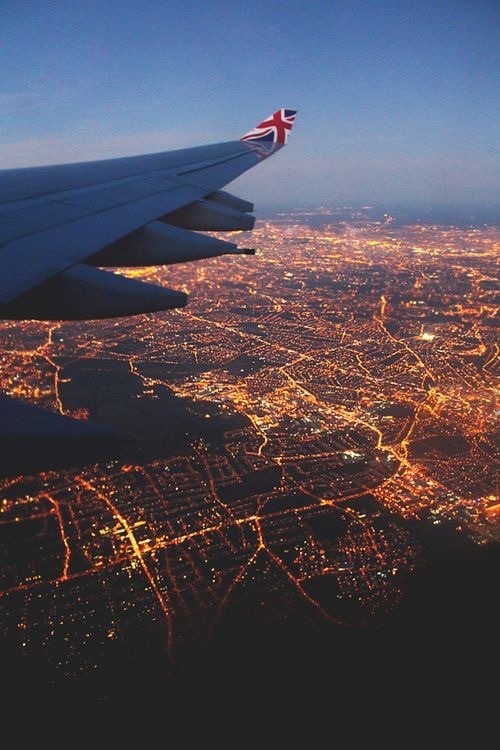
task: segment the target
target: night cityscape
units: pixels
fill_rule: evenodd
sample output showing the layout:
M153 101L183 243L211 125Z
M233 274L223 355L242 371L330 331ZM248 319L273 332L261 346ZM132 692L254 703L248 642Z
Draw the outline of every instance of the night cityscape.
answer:
M132 695L149 680L168 686L194 675L199 662L212 665L241 652L269 654L283 637L281 658L299 659L308 638L331 648L384 632L391 634L405 617L446 621L449 590L463 591L468 607L472 600L459 576L470 567L486 587L475 594L472 639L491 634L496 624L488 620L490 559L497 561L500 538L498 478L497 330L499 230L494 226L441 226L403 222L367 207L280 212L258 221L252 234L236 241L257 248L255 257L227 257L165 268L129 269L124 273L188 292L189 305L178 311L91 322L0 322L0 389L4 393L64 414L117 427L123 440L103 462L21 476L5 471L0 483L0 626L6 674L23 674L35 685L87 690L104 700L114 693Z

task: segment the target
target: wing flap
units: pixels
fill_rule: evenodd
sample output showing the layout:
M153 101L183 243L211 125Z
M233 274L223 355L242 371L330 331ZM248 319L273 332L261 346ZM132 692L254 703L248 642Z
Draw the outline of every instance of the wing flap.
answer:
M95 266L128 267L166 265L209 258L224 254L249 254L249 250L245 248L238 248L235 244L160 222L155 221L121 239L89 258L86 262Z
M10 304L0 307L0 313L4 319L81 320L120 317L164 310L185 306L188 297L184 293L84 265L78 264L22 295Z
M252 212L254 209L254 204L233 195L225 191L220 190L206 196L206 199L223 205L241 212Z
M255 216L234 209L215 201L201 200L180 208L164 217L160 217L161 220L178 227L200 231L227 231L250 230L254 228Z

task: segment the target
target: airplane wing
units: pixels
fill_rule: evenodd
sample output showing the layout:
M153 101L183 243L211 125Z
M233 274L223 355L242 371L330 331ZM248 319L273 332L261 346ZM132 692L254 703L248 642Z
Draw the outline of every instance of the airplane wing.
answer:
M253 205L222 190L225 185L284 146L295 119L295 110L280 109L238 140L161 153L100 161L0 171L0 319L75 320L123 316L185 306L187 299L184 293L117 275L102 268L169 264L201 259L223 254L250 253L254 251L198 233L204 231L252 230L254 224ZM0 441L14 431L19 438L20 424L11 405L6 410L0 401ZM44 430L73 432L76 426L67 417L65 422L42 419ZM21 422L31 430L24 403Z

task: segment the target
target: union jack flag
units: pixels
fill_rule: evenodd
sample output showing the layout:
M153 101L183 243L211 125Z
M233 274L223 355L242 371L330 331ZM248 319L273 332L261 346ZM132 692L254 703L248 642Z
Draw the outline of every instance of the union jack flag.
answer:
M242 136L240 140L261 143L284 145L292 128L296 115L296 111L288 109L280 109L271 116L259 124L252 130Z

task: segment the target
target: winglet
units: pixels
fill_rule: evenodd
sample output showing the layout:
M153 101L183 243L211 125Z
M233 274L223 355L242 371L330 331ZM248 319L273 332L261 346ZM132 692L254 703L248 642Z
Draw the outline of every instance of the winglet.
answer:
M289 134L295 121L296 111L282 108L260 123L253 129L241 137L240 140L249 142L271 144L285 145Z

